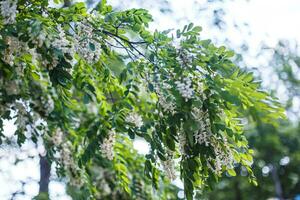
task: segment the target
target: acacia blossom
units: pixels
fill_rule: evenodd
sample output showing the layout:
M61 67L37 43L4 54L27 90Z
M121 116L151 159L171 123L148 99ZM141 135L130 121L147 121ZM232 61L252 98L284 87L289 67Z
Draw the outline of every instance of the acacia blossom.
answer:
M19 93L20 92L19 81L10 81L6 84L4 85L6 86L5 89L7 94L10 95L15 95Z
M132 113L128 113L130 114L126 116L125 120L126 122L134 125L139 128L142 126L143 126L143 122L142 117L138 114L134 112Z
M72 57L74 53L74 49L72 44L66 37L65 31L63 29L60 24L57 26L58 34L59 32L57 39L56 37L52 43L53 47L54 47L61 50L64 53L69 53Z
M11 24L15 23L16 19L16 16L18 12L17 9L17 1L13 0L5 0L0 2L1 10L1 15L3 16L4 20L4 24Z
M97 40L101 40L93 33L93 27L86 21L82 21L84 22L78 22L76 25L76 32L74 37L75 39L75 48L76 52L78 52L81 57L91 64L96 62L99 60L101 52L101 46Z
M175 104L170 100L169 100L162 94L163 95L159 95L158 102L163 110L166 111L173 113L175 113Z
M51 139L51 140L55 146L58 146L62 144L63 142L64 137L63 139L63 133L60 128L57 128L54 133Z
M43 110L47 113L45 114L50 114L54 109L55 105L53 104L55 104L51 96L49 95L45 96L42 96L41 99L41 105L39 105L45 109Z
M158 97L158 103L165 112L170 112L173 114L175 113L175 109L176 107L173 101L174 97L166 92L166 94L162 91L167 91L173 87L168 83L164 82L159 76L156 76L156 80L157 79L153 84L154 84L154 88L156 93Z
M161 161L162 166L167 176L170 180L174 180L176 179L175 164L174 160L172 159L173 155L172 157L172 152L169 152L168 155L167 159L165 161Z
M212 134L211 130L211 126L208 112L205 112L200 109L196 108L193 108L192 113L198 122L199 124L199 130L194 133L195 142L201 144L205 144L205 146L208 146L211 142L211 138Z
M184 98L186 102L193 97L194 91L194 90L192 86L192 80L188 77L184 77L182 81L175 81L176 87L179 92L183 98Z
M183 132L180 132L178 137L179 145L179 150L182 156L186 155L185 148L185 146L187 141L185 136Z
M5 62L11 66L12 66L16 63L14 63L15 57L15 53L20 51L22 49L23 51L24 45L24 44L19 41L18 38L14 37L7 37L6 36L5 41L8 46L6 49L5 49L3 58L2 58L4 61Z
M72 145L70 142L66 142L62 144L62 147L60 151L61 159L61 163L63 164L64 168L69 175L69 183L74 186L79 187L81 187L84 183L83 179L82 178L82 172L78 167L73 157L72 152Z
M101 151L104 157L105 157L110 160L113 160L114 156L114 151L113 149L114 147L116 134L114 130L110 130L108 133L108 137L104 139L102 144L100 145Z
M214 166L208 165L209 167L214 173L219 174L222 172L222 168L223 166L227 169L233 169L234 159L232 151L228 145L226 138L224 138L223 141L224 141L224 145L222 147L220 144L216 139L212 141L214 149L215 159L213 159ZM212 160L211 158L208 160Z

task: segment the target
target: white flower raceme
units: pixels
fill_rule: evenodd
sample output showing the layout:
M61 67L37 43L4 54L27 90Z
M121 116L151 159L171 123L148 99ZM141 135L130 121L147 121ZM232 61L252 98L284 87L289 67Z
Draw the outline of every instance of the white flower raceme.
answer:
M54 145L58 146L62 144L63 140L63 133L60 128L57 128L52 137L51 140L54 144Z
M222 168L223 166L227 169L231 169L233 168L234 160L233 154L225 139L224 141L224 145L223 147L215 140L212 141L214 149L215 157L214 162L214 166L209 165L210 168L214 173L219 174L222 172Z
M193 57L193 53L191 52L187 52L186 50L180 49L178 51L178 56L176 58L177 62L183 67L186 67L191 68L192 66Z
M166 161L161 161L163 168L167 176L170 180L174 180L176 179L175 164L174 160L173 160L171 155L169 155Z
M15 23L16 20L15 19L18 12L17 9L17 1L15 0L4 0L0 2L1 10L1 15L3 16L4 20L4 24L11 24Z
M5 50L4 53L4 55L2 59L8 64L12 66L14 65L15 53L20 51L23 47L24 44L21 43L18 39L19 38L13 37L7 37L6 36L5 41L8 46Z
M176 113L175 112L175 105L172 100L173 99L172 95L168 94L164 94L163 91L166 91L172 88L173 87L169 84L164 82L161 83L163 84L158 84L162 81L160 79L161 78L157 77L159 80L158 81L154 83L154 87L155 91L158 96L158 102L162 109L166 112Z
M82 179L81 175L77 175L77 176L72 175L68 177L70 177L69 184L70 182L70 185L80 188L79 187L83 186L84 182Z
M44 108L45 113L48 114L53 111L55 106L54 103L54 102L51 96L49 95L45 96L41 96L41 104L43 105L39 105Z
M134 112L132 113L128 113L130 114L126 116L125 120L127 123L134 124L136 127L141 128L139 127L143 126L143 122L142 117L138 114Z
M74 49L72 45L69 40L67 40L65 32L61 26L60 23L57 27L59 34L57 39L56 37L52 43L53 47L54 47L61 50L64 53L69 53L72 57L74 53Z
M100 145L101 151L104 157L105 157L110 160L113 160L114 156L114 151L113 149L114 147L116 134L114 130L110 130L108 133L108 137L104 139L103 143Z
M185 147L187 140L186 142L186 138L184 134L185 133L180 132L179 135L178 139L179 143L179 149L182 156L183 156L187 153L185 151Z
M168 111L172 113L176 112L175 111L175 105L172 101L168 100L167 99L164 95L159 95L158 103L159 103L164 111Z
M200 109L196 108L193 108L192 113L198 122L200 127L199 130L194 133L195 142L201 144L205 144L205 146L208 146L211 142L211 138L212 134L211 130L211 126L208 112L204 112Z
M82 178L82 172L78 167L73 157L72 152L72 145L70 142L66 142L62 144L62 148L60 152L61 158L61 162L63 165L65 170L69 175L69 183L73 186L80 187L82 186L84 182Z
M48 36L47 33L43 30L42 29L36 38L35 42L34 40L35 45L36 43L38 47L42 47L42 46L44 43L47 38L48 40Z
M72 151L71 153L72 145L68 142L66 142L62 144L62 148L60 152L61 156L61 161L64 166L65 170L71 170L69 169L73 170L76 169L76 165L72 156Z
M101 53L101 47L98 41L96 41L100 39L94 34L93 33L93 29L91 25L86 21L81 22L77 23L76 28L77 31L74 37L75 39L75 49L83 59L84 59L89 63L93 63L98 61Z
M192 98L194 93L194 89L192 87L192 82L190 78L188 77L186 77L182 80L184 81L175 81L175 82L177 89L183 98L185 98L185 101L187 101Z
M19 83L16 81L10 81L6 84L5 88L7 95L15 95L19 93L20 91Z

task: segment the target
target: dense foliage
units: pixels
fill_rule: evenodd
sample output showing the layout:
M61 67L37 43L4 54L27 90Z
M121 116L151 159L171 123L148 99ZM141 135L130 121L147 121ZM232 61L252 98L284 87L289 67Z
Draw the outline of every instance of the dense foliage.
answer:
M276 119L283 116L283 111L273 99L265 92L261 91L259 83L254 81L251 73L242 72L230 59L235 54L224 47L215 47L210 40L201 40L200 35L201 27L190 24L172 34L172 30L151 32L146 29L153 18L145 9L133 9L116 12L103 0L90 12L82 2L67 6L50 6L48 1L18 1L6 0L1 2L0 75L1 126L4 119L15 119L17 130L15 134L20 146L27 139L34 141L43 138L49 162L56 162L59 176L66 177L69 185L84 191L81 195L73 194L74 198L90 199L119 198L147 198L170 199L175 187L169 186L168 180L173 180L179 177L183 182L186 199L192 199L196 190L210 186L224 174L235 176L235 167L243 166L247 172L250 182L257 184L251 169L252 161L252 152L243 133L242 119L247 112L255 116L256 110L260 111L260 121L276 125ZM131 141L137 137L142 138L150 145L150 152L143 158L132 149ZM148 188L152 186L158 192L152 192ZM104 193L104 184L108 189Z
M279 41L275 48L265 47L259 52L263 55L267 52L272 51L273 55L269 65L273 72L273 77L278 77L276 85L267 85L274 88L274 93L279 93L284 94L283 99L290 120L281 121L280 126L276 127L256 121L256 123L248 123L245 134L249 142L249 146L254 150L254 154L253 158L254 162L252 168L259 184L255 186L248 184L245 170L241 167L237 172L237 176L233 178L229 177L224 179L214 186L213 191L207 191L205 196L209 199L237 199L241 200L246 199L268 199L272 198L287 199L298 199L300 192L300 168L298 164L300 161L300 145L299 130L300 132L299 115L300 107L296 105L299 100L299 89L300 83L298 74L300 69L299 54L296 44L285 41Z

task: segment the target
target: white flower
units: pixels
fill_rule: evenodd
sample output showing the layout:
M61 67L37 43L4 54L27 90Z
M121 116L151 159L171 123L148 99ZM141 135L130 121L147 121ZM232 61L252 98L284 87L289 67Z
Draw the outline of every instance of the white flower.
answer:
M61 152L60 150L61 156L61 161L65 168L65 170L71 169L75 169L76 167L75 163L72 156L71 149L72 145L68 142L67 142L63 144L62 147Z
M79 176L80 177L76 177L70 176L70 180L69 181L70 185L74 186L79 188L79 187L83 186L84 183L81 177Z
M42 15L43 17L47 18L49 15L45 12L43 10Z
M19 85L18 85L16 81L11 81L7 83L5 88L8 95L15 95L19 93L20 91Z
M166 99L164 95L159 95L158 103L159 103L164 111L168 111L172 113L175 113L175 104L171 101Z
M0 2L1 10L1 15L3 16L4 20L4 24L11 24L15 23L15 19L18 12L17 9L17 1L11 0L5 0Z
M42 46L47 38L47 33L45 31L41 30L36 39L38 40L34 42L36 42L38 47L42 47Z
M28 124L28 120L26 108L25 106L27 106L21 101L19 101L15 103L15 107L17 111L17 118L15 122L16 126L17 124L17 129L23 131L26 129L26 124Z
M201 109L195 108L192 109L192 114L194 117L198 122L200 127L199 130L194 133L195 142L201 144L205 144L205 146L208 146L211 142L211 138L212 134L211 130L211 126L208 112L203 112Z
M226 141L225 139L223 148L216 140L211 141L213 142L215 157L214 162L214 166L209 165L209 167L214 173L219 174L222 172L222 168L223 166L227 169L231 169L233 168L234 160L233 154L231 150ZM212 160L211 158L210 160Z
M27 113L25 106L24 107L23 103L20 102L16 102L15 105L18 110L19 114L22 115L26 115Z
M74 186L79 187L83 185L82 172L78 167L76 163L72 154L72 145L70 142L66 142L62 144L62 148L60 152L61 158L60 158L66 172L68 173L69 177L69 183Z
M87 21L85 21L77 23L76 29L77 31L74 37L75 39L75 49L78 54L89 63L94 63L98 61L100 57L101 51L101 46L97 40L94 39L100 39L95 35L93 33L93 28L89 25Z
M165 95L162 91L162 90L166 91L172 88L173 87L169 84L164 82L161 83L163 84L154 83L154 88L158 96L158 102L163 110L166 112L171 112L173 114L175 113L175 109L176 107L172 100L175 98L171 95ZM161 81L158 75L158 81L156 82L161 82Z
M182 156L186 154L185 151L185 147L187 140L186 142L186 138L184 134L185 133L180 132L179 135L178 139L179 141L179 149Z
M125 120L127 123L134 124L136 127L141 128L139 127L143 126L143 121L141 117L141 116L136 113L130 113L130 114L126 116Z
M44 109L44 110L47 114L51 113L54 109L55 105L53 100L51 96L49 95L45 96L41 96L41 101L42 105L41 105Z
M5 49L3 59L5 62L11 66L15 65L14 64L15 56L16 52L20 52L20 51L23 47L21 42L15 37L6 37L5 41L9 48Z
M182 96L184 99L185 97L185 101L187 101L192 98L194 93L194 89L192 87L192 82L190 78L189 77L185 77L181 83L181 81L177 81L175 82L177 89Z
M115 138L116 134L114 130L110 130L108 133L108 137L104 139L103 143L100 145L101 151L104 157L105 157L110 160L113 160L114 156L114 150L113 150L115 142Z
M72 57L74 53L74 49L71 44L69 40L67 40L65 32L61 26L60 23L57 27L57 29L59 33L58 37L57 39L56 37L52 43L53 47L54 47L61 50L64 53L69 53Z
M166 161L161 161L161 163L165 172L167 176L170 180L174 180L176 179L175 164L173 158L172 160L172 155L169 155Z
M192 64L191 66L193 59L193 55L195 55L191 52L188 52L182 49L179 49L178 52L178 57L177 55L176 59L181 66L184 67L192 68Z
M55 132L51 139L53 143L57 146L61 145L63 141L63 133L59 127Z

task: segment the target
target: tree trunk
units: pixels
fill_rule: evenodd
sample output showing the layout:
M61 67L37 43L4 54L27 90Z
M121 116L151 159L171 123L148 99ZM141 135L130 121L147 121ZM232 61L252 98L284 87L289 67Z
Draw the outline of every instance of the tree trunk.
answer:
M49 190L50 175L51 169L51 163L47 160L46 156L40 156L40 173L39 190L39 196L47 196L48 198Z
M271 170L272 178L274 182L276 195L280 200L284 200L283 196L282 189L279 177L278 176L277 169L275 165L271 164L270 166Z

